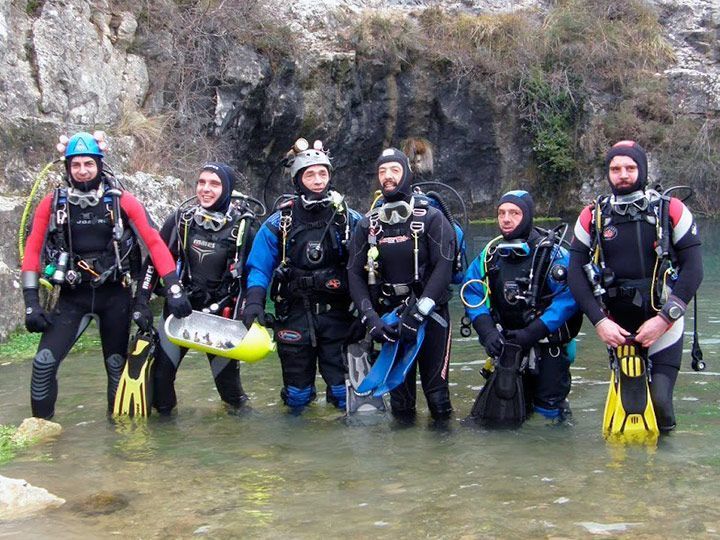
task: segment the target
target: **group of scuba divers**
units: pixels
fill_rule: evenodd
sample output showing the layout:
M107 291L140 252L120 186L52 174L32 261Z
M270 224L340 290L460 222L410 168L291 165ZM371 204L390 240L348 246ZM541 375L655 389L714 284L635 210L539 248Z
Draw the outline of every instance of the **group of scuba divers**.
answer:
M272 327L282 370L281 399L292 411L300 411L316 398L316 370L326 383L326 401L349 414L385 410L387 392L392 415L401 422L412 422L416 412L416 371L433 421L444 422L453 414L449 389L451 328L448 305L455 284L465 307L463 335L473 326L489 358L482 371L485 381L469 417L487 426L519 426L532 411L559 422L570 415L568 400L575 343L585 313L608 348L612 371L603 427L607 436L652 438L675 427L672 396L681 361L685 310L703 278L700 242L692 214L680 199L647 187L647 155L637 143L623 140L612 147L604 160L611 192L585 208L576 221L572 242L565 241L566 225L547 230L534 226L534 202L527 190L505 192L496 206L500 235L490 241L465 271L463 230L440 195L413 185L414 146L384 149L374 165L380 190L365 216L350 208L342 195L332 189L330 156L320 143L299 139L284 159L295 193L278 198L274 212L260 225L265 210L262 202L236 191L236 174L226 163L205 163L199 173L194 197L184 202L157 231L142 204L119 183L104 164L105 139L100 131L60 138L68 185L56 188L37 205L21 265L27 330L43 333L32 365L31 402L33 416L50 419L56 410L58 367L93 318L98 322L107 377L108 412L133 414L117 404L134 400L134 412L170 414L178 403L173 382L188 349L206 351L219 396L231 411L241 410L248 398L241 384L238 358L263 356L271 347L246 339L257 328ZM153 293L164 298L162 323L155 326L149 302ZM135 378L142 394L127 395ZM268 294L274 305L274 314L265 313ZM205 326L205 315L225 323ZM132 320L139 328L129 347ZM222 332L219 343L207 328ZM222 353L239 347L239 356Z

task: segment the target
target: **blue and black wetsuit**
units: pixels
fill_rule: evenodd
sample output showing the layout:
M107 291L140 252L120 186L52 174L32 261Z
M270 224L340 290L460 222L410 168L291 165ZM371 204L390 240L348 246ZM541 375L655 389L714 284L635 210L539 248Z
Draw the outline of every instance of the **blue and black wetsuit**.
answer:
M275 338L282 367L283 379L282 399L290 408L300 408L310 403L316 396L315 383L317 368L327 385L326 393L327 401L344 410L346 399L344 362L341 348L347 337L349 328L355 319L350 310L351 300L349 295L346 266L347 256L347 242L352 231L361 216L343 203L313 202L306 205L297 197L289 201L267 219L260 229L247 262L248 274L248 290L263 303L268 289L275 306Z
M532 326L540 329L536 334L537 340L529 349L531 361L524 374L527 403L533 405L534 409L549 418L558 417L566 406L565 402L571 387L570 365L573 359L570 343L579 328L569 328L568 322L579 311L566 282L569 257L567 250L553 243L550 248L538 248L545 235L533 228L526 240L528 252L497 249L498 239L491 241L473 261L466 272L463 294L467 314L476 329L481 328L481 320L487 317L489 324L501 326L503 336ZM536 290L531 290L531 270L534 264L535 279L541 277ZM481 342L485 338L479 330ZM543 255L539 250L549 250ZM530 296L534 296L533 305Z

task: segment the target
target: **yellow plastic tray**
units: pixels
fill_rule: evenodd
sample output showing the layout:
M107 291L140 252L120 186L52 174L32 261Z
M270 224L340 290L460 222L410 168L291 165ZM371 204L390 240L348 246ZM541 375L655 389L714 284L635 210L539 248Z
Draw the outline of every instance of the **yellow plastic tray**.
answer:
M178 319L171 315L166 320L164 326L165 332L170 342L179 346L249 363L259 361L275 350L275 344L268 330L256 322L249 330L239 321L218 316L194 310L191 315L182 319Z

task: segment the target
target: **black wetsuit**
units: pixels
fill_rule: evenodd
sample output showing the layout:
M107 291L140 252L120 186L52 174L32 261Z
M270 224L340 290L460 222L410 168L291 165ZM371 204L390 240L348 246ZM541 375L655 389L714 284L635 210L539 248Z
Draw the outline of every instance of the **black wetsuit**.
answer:
M227 222L217 231L205 228L193 219L200 207L195 207L174 213L164 223L159 233L178 261L181 279L194 310L201 311L215 303L219 304L219 315L233 315L238 295L245 290L246 277L242 269L250 251L257 226L254 215L231 208ZM160 414L169 414L177 403L174 383L177 371L188 349L172 344L166 337L163 321L170 315L166 304L163 311L163 320L158 326L160 345L156 352L153 404ZM217 390L222 400L234 409L239 407L248 399L241 386L239 362L223 357L207 354ZM148 264L140 295L142 300L147 301L154 286L155 276L154 268Z
M366 315L373 310L381 315L413 297L428 297L435 302L434 312L448 323L444 326L433 318L428 318L424 340L413 366L403 384L390 392L392 413L400 417L414 415L416 403L416 364L419 369L422 387L432 418L446 418L452 411L449 390L449 361L451 338L448 304L451 294L450 288L455 250L456 234L451 224L438 209L419 198L415 201L414 215L406 221L392 225L380 222L375 215L363 218L353 234L348 269L351 296L357 307ZM367 266L371 229L373 230L378 251L379 281L377 286L369 286ZM421 222L423 230L418 234L418 280L415 279L415 239L412 228Z
M614 273L614 280L607 288L607 293L603 298L609 317L632 334L647 320L658 314L660 307L658 297L654 297L652 280L657 256L656 252L657 238L655 209L661 201L655 192L647 192L643 200L648 203L645 211L632 204L622 206L624 214L617 213L609 202L603 205L602 224L599 231L600 245L606 266ZM673 390L681 364L684 320L681 316L649 349L650 360L652 364L650 388L659 429L666 432L676 426L672 400ZM672 250L675 256L678 275L676 280L668 284L672 287L672 294L686 304L691 300L702 280L703 273L700 241L692 214L680 200L672 197L668 207ZM568 280L573 294L581 308L593 324L597 325L606 316L587 279L583 266L590 262L596 230L593 221L593 207L589 206L582 211L575 225Z

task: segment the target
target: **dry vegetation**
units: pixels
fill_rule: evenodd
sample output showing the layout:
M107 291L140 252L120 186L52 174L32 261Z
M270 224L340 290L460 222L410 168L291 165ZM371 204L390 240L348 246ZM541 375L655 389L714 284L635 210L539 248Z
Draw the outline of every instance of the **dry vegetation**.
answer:
M428 68L419 64L429 59L431 68L456 79L459 84L483 84L497 97L511 97L531 138L538 175L536 189L546 198L554 198L591 174L610 142L632 137L660 155L668 184L683 179L697 188L701 207L710 207L706 193L716 196L720 179L720 134L717 121L677 119L672 109L666 79L660 74L674 59L672 49L665 40L655 12L646 2L639 0L558 0L547 13L534 10L495 15L452 14L437 8L429 8L412 17L371 14L357 24L352 41L360 53L387 62L397 57L413 68ZM587 106L598 96L602 98L604 110L599 113ZM673 144L680 131L686 144Z
M414 13L370 12L359 19L346 19L345 46L357 51L358 62L386 68L389 73L419 68L456 81L458 85L481 84L490 98L514 105L532 142L538 194L552 200L590 176L611 141L632 137L657 154L666 172L666 183L686 180L701 189L705 207L712 209L709 196L716 197L720 180L720 132L717 119L676 119L662 71L674 58L653 9L643 0L556 0L547 12L532 10L490 15L457 14L432 7ZM242 43L265 56L273 67L294 57L296 37L275 15L264 0L199 1L148 0L143 3L125 2L137 15L142 29L135 49L151 62L152 94L162 96L162 116L146 119L141 112L127 109L122 131L138 135L145 156L137 162L151 168L181 172L212 156L233 151L208 133L212 127L215 89L227 84L223 68L228 52Z
M139 144L132 164L149 172L169 172L182 176L195 174L197 164L210 159L232 155L231 143L212 136L216 90L227 84L226 64L232 50L244 45L261 54L274 64L290 56L296 40L288 27L279 22L265 0L217 1L147 0L141 3L115 0L112 8L132 10L139 22L140 29L132 51L148 60L151 80L150 94L161 99L161 112L149 115L132 107L125 107L118 129L121 133L135 136ZM157 102L150 108L158 109Z

